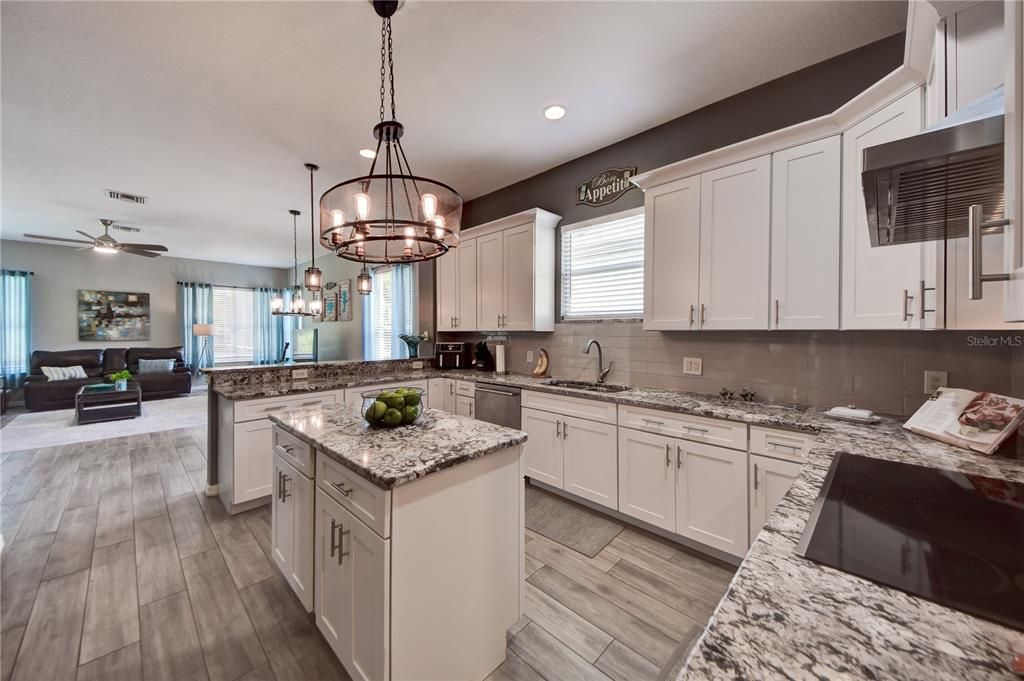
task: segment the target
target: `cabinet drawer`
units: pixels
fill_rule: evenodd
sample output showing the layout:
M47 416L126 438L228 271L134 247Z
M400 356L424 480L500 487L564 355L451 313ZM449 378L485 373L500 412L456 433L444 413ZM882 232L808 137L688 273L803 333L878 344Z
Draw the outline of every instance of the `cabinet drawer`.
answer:
M733 449L747 450L747 424L644 408L620 405L618 409L619 427L626 427Z
M523 391L521 406L559 414L612 424L616 424L616 405L612 403L564 396L532 391Z
M235 403L234 414L234 422L241 422L264 418L273 413L288 410L335 404L338 392L332 391L326 391L317 393L278 398L273 398L254 400Z
M310 478L314 477L315 466L312 446L284 430L278 427L274 427L273 436L273 445L275 453L290 464L300 473Z
M808 453L816 439L814 435L755 426L750 426L750 452L790 461L801 462L805 461Z
M381 489L318 451L316 476L318 486L327 494L382 537L387 539L390 535L390 491Z
M456 395L467 397L475 397L475 383L471 381L457 380L455 382L455 389Z

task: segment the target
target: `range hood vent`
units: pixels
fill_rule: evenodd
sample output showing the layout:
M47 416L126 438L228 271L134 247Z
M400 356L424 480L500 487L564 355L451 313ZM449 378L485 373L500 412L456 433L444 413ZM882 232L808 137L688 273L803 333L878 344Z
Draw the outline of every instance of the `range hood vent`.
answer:
M862 181L872 246L879 246L967 237L970 206L980 203L985 222L1003 219L1005 211L1004 182L1003 178L1004 140L1003 88L997 89L922 134L864 149Z

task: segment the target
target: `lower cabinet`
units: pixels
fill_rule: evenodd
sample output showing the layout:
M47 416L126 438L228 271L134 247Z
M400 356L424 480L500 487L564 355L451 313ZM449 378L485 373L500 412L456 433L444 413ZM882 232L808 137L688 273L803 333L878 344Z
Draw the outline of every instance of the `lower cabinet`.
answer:
M750 493L749 504L749 541L752 543L759 532L766 523L773 510L785 495L798 475L802 467L800 463L751 454L749 458Z
M317 587L315 609L317 625L338 658L355 681L368 681L390 678L389 651L390 632L388 588L390 583L390 540L384 540L326 494L323 490L316 489L316 540L315 555Z
M462 395L455 395L455 407L454 414L475 418L475 398Z
M232 504L239 504L271 494L272 484L271 475L273 451L272 434L273 424L267 419L258 420L234 424L234 461L232 483Z
M743 556L748 548L747 487L746 452L630 429L619 428L619 511L660 528L737 556Z
M299 471L279 455L275 454L273 460L272 537L272 557L308 613L313 610L313 526L314 510L313 481Z
M525 472L526 476L560 489L563 488L564 459L561 443L561 415L527 408L522 408L521 413L521 429L529 435L525 447Z

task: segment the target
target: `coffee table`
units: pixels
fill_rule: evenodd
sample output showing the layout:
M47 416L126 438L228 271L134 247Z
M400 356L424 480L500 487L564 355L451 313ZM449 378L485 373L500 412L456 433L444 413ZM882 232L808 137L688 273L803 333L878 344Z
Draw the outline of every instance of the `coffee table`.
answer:
M84 386L77 391L75 400L76 408L76 423L80 425L99 422L134 418L141 415L141 390L138 383L132 381L127 383L127 389L123 391L111 390L89 390L90 386Z

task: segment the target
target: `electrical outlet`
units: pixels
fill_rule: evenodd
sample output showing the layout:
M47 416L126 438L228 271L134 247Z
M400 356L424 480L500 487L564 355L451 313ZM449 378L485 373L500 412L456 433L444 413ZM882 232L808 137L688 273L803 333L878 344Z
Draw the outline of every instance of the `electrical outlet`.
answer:
M425 364L421 361L416 361L412 363L412 365L413 369L418 370L423 369L424 365Z
M690 375L702 375L702 359L698 358L684 357L683 362L683 373Z
M944 371L926 371L924 373L924 393L930 395L940 388L948 386L948 372Z
M531 350L527 350L526 353L526 362L529 363L533 363L534 361L534 352Z
M293 369L291 372L291 378L294 380L299 379L299 380L308 378L308 369Z

